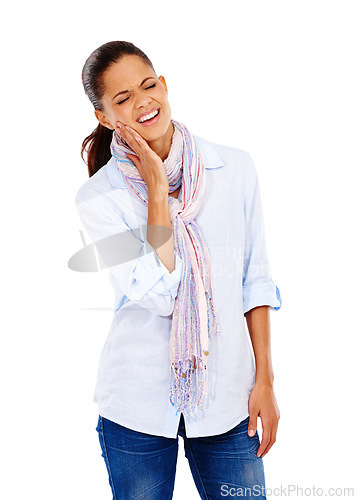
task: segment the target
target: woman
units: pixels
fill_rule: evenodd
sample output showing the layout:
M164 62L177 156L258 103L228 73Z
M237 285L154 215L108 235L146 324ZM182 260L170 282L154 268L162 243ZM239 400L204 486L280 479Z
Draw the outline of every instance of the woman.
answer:
M166 82L163 76L158 77L149 58L131 42L118 41L105 44L94 51L85 63L82 74L84 89L94 107L99 126L83 141L82 155L87 147L89 179L78 190L76 202L79 215L105 266L110 268L110 279L115 291L115 309L110 331L101 355L94 398L99 410L97 430L114 498L172 499L178 450L178 435L183 437L186 456L201 498L219 498L226 495L265 498L263 459L275 441L280 414L273 390L273 373L270 350L269 310L281 308L280 293L269 273L258 179L252 159L246 151L212 143L192 134L183 123L172 119ZM262 419L263 435L260 443L257 428L257 416ZM256 362L255 366L244 318L247 323Z

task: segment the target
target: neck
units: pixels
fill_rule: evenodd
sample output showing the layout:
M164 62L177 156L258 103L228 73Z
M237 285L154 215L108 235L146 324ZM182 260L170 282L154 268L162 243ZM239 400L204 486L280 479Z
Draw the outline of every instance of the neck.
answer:
M172 123L170 122L167 130L163 136L155 140L147 141L151 149L164 161L168 157L169 153L172 143L172 139L174 132L174 128Z

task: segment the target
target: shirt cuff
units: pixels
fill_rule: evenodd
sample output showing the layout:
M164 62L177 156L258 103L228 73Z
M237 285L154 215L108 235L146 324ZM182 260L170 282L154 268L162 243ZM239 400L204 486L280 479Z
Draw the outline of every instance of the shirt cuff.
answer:
M133 271L133 278L137 281L134 286L136 297L132 300L140 300L145 294L151 290L158 294L166 295L175 298L177 294L182 275L183 267L183 262L176 250L174 248L175 265L175 269L170 273L158 256L154 247L146 241L142 249L141 254Z
M274 310L279 310L282 305L282 300L279 289L275 283L271 280L272 281L261 283L255 283L243 286L243 304L244 314L251 309L255 307L266 305L270 306Z

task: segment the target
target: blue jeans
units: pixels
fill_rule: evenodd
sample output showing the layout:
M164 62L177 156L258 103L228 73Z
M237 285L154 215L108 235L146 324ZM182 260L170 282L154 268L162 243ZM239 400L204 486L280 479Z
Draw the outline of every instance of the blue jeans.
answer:
M114 500L168 500L173 498L173 493L178 453L178 438L169 438L151 435L135 431L113 422L99 415L98 423L96 428L106 466ZM184 440L184 449L196 487L202 499L211 500L225 498L243 498L266 499L263 459L255 455L260 445L258 432L251 438L247 433L249 416L232 429L220 435L192 438L186 438L183 414L181 414L178 433Z

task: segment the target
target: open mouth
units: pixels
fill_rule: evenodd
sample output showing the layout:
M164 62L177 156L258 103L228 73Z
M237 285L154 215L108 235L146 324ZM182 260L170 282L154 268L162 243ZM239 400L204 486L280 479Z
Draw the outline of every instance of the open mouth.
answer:
M138 121L139 124L146 125L150 124L158 120L158 119L160 115L160 108L157 109L159 110L153 110L155 111L150 114L154 115L149 119L147 119L143 121Z

